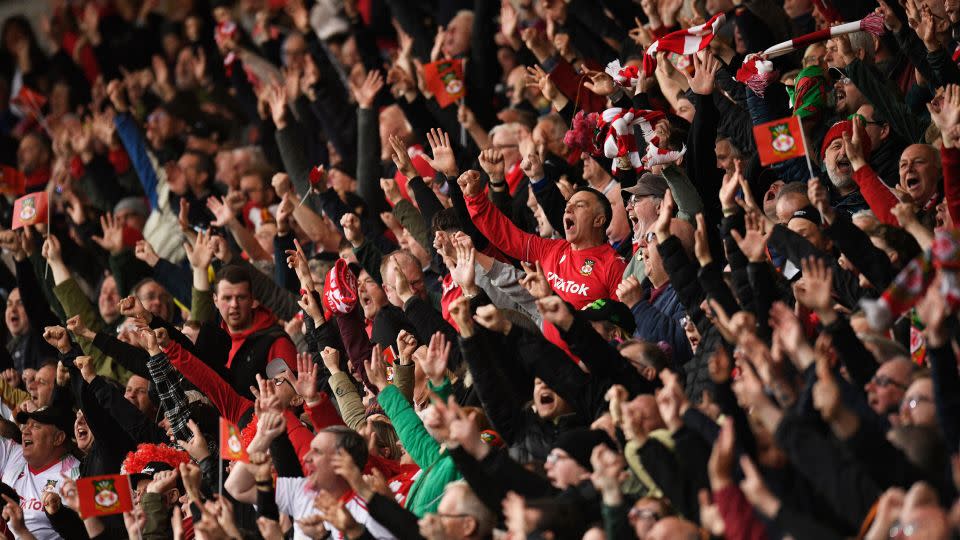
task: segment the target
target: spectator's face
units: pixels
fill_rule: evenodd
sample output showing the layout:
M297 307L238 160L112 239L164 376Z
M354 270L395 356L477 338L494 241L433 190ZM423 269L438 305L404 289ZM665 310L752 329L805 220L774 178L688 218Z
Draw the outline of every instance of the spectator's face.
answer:
M844 150L842 137L832 140L828 146L824 155L824 161L829 178L832 184L839 190L844 190L853 187L854 183L852 176L853 170L849 160Z
M805 238L818 249L823 249L825 245L824 237L819 227L809 220L800 218L792 218L787 224L787 228Z
M251 203L259 207L265 207L269 205L270 193L265 184L261 176L257 174L248 174L240 177L240 189Z
M827 50L826 46L822 43L818 43L807 48L803 60L803 67L819 66L824 69L828 67L826 62ZM803 1L810 1L808 0L800 0Z
M18 337L26 333L29 329L29 322L20 295L19 289L13 289L9 295L6 303L5 318L6 325L12 336Z
M461 13L455 16L449 23L445 31L441 48L443 54L448 57L454 57L466 53L469 48L472 31L473 16Z
M696 110L692 102L685 98L678 99L676 114L687 121L692 123L695 116Z
M50 365L46 365L37 370L36 375L28 385L27 389L38 408L45 406L50 405L52 401L52 394L55 382L56 368Z
M862 94L849 78L843 78L835 83L834 89L836 104L836 110L839 115L845 117L857 111L866 101Z
M880 365L873 378L865 386L869 405L878 415L884 415L896 411L904 397L908 384L910 369L910 361L905 359L890 360Z
M534 403L534 410L541 419L551 420L569 411L569 407L567 404L557 393L547 386L545 382L539 378L535 378L533 399Z
M651 224L641 238L639 244L644 265L648 277L656 288L670 280L665 270L657 248L658 240L654 232L655 224Z
M410 133L410 127L401 109L397 105L392 105L383 109L380 113L379 118L380 118L379 131L381 142L381 160L389 160L392 153L392 147L389 141L389 135L395 135L405 140Z
M856 113L863 117L865 121L865 130L870 138L872 148L876 148L884 140L888 137L890 132L889 125L879 123L874 120L874 107L868 103L861 106L857 109Z
M502 129L495 134L491 140L493 147L501 151L503 156L505 169L508 169L521 159L519 148L519 142L515 134L508 130Z
M18 167L24 174L30 174L39 168L46 165L49 161L49 152L37 136L33 135L29 135L24 137L21 141L17 151Z
M568 201L563 217L565 239L569 242L574 243L583 241L595 234L595 230L605 230L606 224L600 205L595 196L588 192L583 191L575 193Z
M337 483L340 477L334 472L330 464L332 457L337 454L336 445L336 435L325 432L319 432L313 439L307 452L304 456L305 473L309 476L311 487L316 490L323 489L329 489Z
M764 194L763 201L763 213L769 218L776 221L777 217L776 210L777 196L780 190L784 186L784 181L780 180L775 180Z
M174 135L174 121L171 115L164 109L158 108L148 116L146 124L146 138L154 148L159 148L163 146L164 142Z
M137 297L147 311L156 316L169 321L171 317L170 308L170 295L160 284L154 281L149 281L141 286L136 292Z
M630 211L634 226L634 230L642 232L646 230L658 217L660 206L662 199L650 195L646 196L632 196L629 201L630 207Z
M215 302L222 318L226 323L230 332L237 332L247 329L252 324L253 312L255 305L250 288L249 282L231 283L222 279L217 285L217 293L215 297Z
M588 471L575 460L566 452L558 448L554 448L547 457L544 467L548 478L553 486L562 490L575 485L580 482Z
M900 406L900 417L902 425L936 426L936 413L932 383L932 378L924 377L915 381L908 387Z
M944 8L948 18L950 22L956 24L960 19L960 0L945 0L944 4Z
M107 276L103 281L98 298L98 307L101 317L106 321L111 322L116 320L119 315L119 307L120 297L116 282L113 276Z
M437 512L440 517L444 533L444 538L451 540L459 540L470 538L476 527L476 518L463 514L464 506L463 500L466 487L458 484L448 486L437 508Z
M54 426L40 423L30 418L27 423L21 426L23 455L28 464L35 466L47 465L54 458L58 448L64 443L66 436L63 432Z
M395 258L399 260L400 269L406 277L414 294L423 298L427 297L426 289L424 283L422 269L408 256L400 255ZM398 295L394 286L397 275L397 264L395 259L386 267L386 273L383 277L384 283L383 288L390 303L398 307L402 307L403 303Z
M148 395L148 387L149 381L146 379L137 375L133 375L128 381L125 390L124 395L125 399L137 407L140 412L146 414L152 409L152 404Z
M365 270L361 272L359 277L358 298L364 313L364 317L369 320L373 320L381 307L387 303L387 297L383 290Z
M135 230L142 231L146 221L145 217L138 213L131 210L123 210L115 214L115 217L122 226Z
M85 454L88 452L94 441L94 436L90 430L84 415L79 409L76 414L76 418L74 426L74 436L79 450Z
M532 139L537 151L542 158L549 152L562 156L567 152L566 148L563 142L563 135L566 131L557 131L552 120L540 120L535 127L532 133Z
M691 346L691 350L696 351L701 339L700 333L696 325L693 321L692 317L688 316L681 320L685 334Z
M735 169L734 160L735 159L733 147L728 140L723 139L715 142L715 149L718 169L722 169L726 174L733 174Z
M178 164L180 169L186 182L186 186L196 193L200 193L205 189L205 185L207 181L207 174L199 169L200 161L198 156L191 154L185 154L179 159Z
M649 532L659 520L663 518L663 509L660 502L649 498L640 498L634 505L628 514L628 520L633 528L638 540L644 540Z
M941 177L940 162L936 149L930 146L921 144L914 144L906 148L902 153L899 164L900 180L899 185L900 189L908 193L918 205L922 206L935 195L938 183Z
M283 63L286 67L301 70L303 69L307 52L307 45L303 37L298 34L292 34L284 41L282 49L282 57Z
M222 150L217 153L215 158L216 174L218 179L232 189L240 188L239 179L239 173L236 169L235 164L235 150Z

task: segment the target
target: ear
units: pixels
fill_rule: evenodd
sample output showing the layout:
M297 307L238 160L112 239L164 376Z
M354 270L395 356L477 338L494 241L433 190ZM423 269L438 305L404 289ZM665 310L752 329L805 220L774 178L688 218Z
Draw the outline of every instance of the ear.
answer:
M179 503L180 493L178 488L174 487L165 494L164 495L165 502L167 506L172 508Z
M889 136L890 132L891 129L890 124L884 124L884 125L881 129L881 139L885 139Z
M858 59L862 60L865 58L866 52L864 48L857 49L857 52L856 52Z
M468 538L476 534L478 527L476 518L472 517L468 517L463 521L462 532L464 538Z
M58 432L55 437L54 440L54 446L59 446L65 443L66 441L66 433L58 430Z
M252 308L255 309L259 307L260 305L259 299L253 298L252 303Z

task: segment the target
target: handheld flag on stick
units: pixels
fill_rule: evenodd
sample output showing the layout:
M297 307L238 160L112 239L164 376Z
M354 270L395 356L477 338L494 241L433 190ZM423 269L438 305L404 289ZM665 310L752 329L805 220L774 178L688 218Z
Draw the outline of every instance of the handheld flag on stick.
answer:
M310 184L310 188L306 194L301 199L296 208L298 210L314 192L319 193L326 184L327 173L323 164L312 167L310 171L308 177Z
M240 428L228 420L220 417L220 454L222 459L237 461L248 461L248 456L246 450L243 446L240 436Z
M441 60L423 65L423 75L427 89L432 93L441 108L445 108L463 98L465 94L463 63L462 59L452 59L448 60Z
M754 126L754 135L761 163L765 166L795 158L805 156L810 176L814 176L812 165L807 150L803 130L798 116L791 116L786 118Z
M48 222L48 200L46 192L36 192L24 196L16 200L14 204L11 229L15 230L28 225L34 225L40 223Z
M131 511L133 507L132 491L128 475L105 475L80 478L76 481L80 507L79 511L82 518L86 518L116 514Z

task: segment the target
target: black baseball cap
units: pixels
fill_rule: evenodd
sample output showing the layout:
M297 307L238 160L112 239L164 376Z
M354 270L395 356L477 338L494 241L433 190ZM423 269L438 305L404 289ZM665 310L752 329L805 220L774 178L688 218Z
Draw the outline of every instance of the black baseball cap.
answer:
M65 433L68 438L72 438L75 419L75 415L72 411L59 406L52 405L43 407L31 412L26 412L22 411L17 413L15 421L19 424L25 424L31 419L42 424L53 425Z
M581 313L590 321L608 321L624 330L628 336L632 336L636 329L636 323L630 309L624 303L611 299L598 299L593 302L585 306L581 309Z

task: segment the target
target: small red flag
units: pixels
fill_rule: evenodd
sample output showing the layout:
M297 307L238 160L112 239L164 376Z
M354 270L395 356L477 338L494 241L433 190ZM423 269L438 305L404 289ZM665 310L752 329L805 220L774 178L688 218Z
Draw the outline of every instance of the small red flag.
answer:
M13 104L21 108L34 109L38 111L47 103L47 98L43 95L33 90L26 85L22 85L18 93L11 101Z
M221 417L219 429L220 433L220 454L223 459L235 461L248 461L248 456L240 437L240 429L234 424L225 418Z
M326 173L324 165L319 165L311 168L309 175L309 179L312 189L319 192L321 187L326 183Z
M32 225L46 222L48 217L48 202L46 192L35 192L24 196L16 200L14 204L12 223L11 228L15 230L23 227L27 225Z
M791 159L804 156L806 152L799 117L791 116L786 118L758 125L753 128L755 140L758 150L761 164L765 166Z
M80 514L82 518L86 518L123 513L133 510L132 494L128 475L117 474L79 478L77 482L77 486L80 508Z
M434 96L440 107L444 108L464 97L465 90L462 59L453 59L449 60L441 60L423 65L424 80L427 88Z
M25 190L26 177L19 170L9 166L0 166L0 194L13 195L20 196L24 194Z

